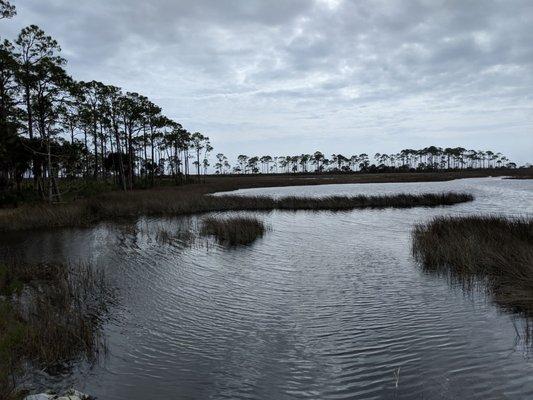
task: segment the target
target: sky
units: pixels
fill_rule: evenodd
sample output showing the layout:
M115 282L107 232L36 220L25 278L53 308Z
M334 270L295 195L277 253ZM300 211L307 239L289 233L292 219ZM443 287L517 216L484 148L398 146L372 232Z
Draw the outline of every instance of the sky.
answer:
M404 148L422 148L430 145L499 151L520 164L533 161L533 0L417 0L96 0L11 0L19 12L15 18L1 23L0 36L14 39L22 27L34 23L60 42L70 75L79 80L97 80L143 94L162 107L165 114L193 132L199 131L209 136L216 152L223 152L233 161L238 154L257 155L290 155L322 151L327 155L340 153L344 155L398 152Z

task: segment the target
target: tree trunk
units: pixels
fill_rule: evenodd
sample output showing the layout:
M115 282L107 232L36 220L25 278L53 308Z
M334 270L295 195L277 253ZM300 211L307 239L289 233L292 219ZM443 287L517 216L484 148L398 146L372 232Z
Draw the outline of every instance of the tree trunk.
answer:
M198 148L197 153L197 180L199 184L200 182L200 151Z
M118 158L119 168L119 180L121 187L123 191L126 191L126 184L124 174L124 167L122 157L122 151L121 147L119 131L117 126L115 126L115 133L116 149Z
M87 137L87 127L84 127L84 143L86 154L89 154L88 142ZM88 179L89 173L89 161L90 160L86 159L85 164L85 178Z
M154 134L152 126L150 127L151 151L151 186L154 187L155 185L155 159L154 150L155 152L154 145Z
M132 190L133 188L133 173L134 175L133 166L134 168L133 159L133 149L132 134L132 130L130 125L128 128L128 154L129 162L128 181L129 189Z
M97 129L97 125L96 116L93 115L93 125L94 145L94 171L93 176L94 174L94 179L97 180L98 176L98 158Z

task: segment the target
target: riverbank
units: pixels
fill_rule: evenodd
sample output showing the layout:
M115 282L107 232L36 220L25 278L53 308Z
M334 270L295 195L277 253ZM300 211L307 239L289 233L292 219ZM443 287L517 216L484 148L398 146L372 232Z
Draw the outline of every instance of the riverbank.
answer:
M509 177L513 179L530 179L533 174L533 168L508 169L504 168L494 169L475 169L428 172L419 171L415 172L392 172L372 173L356 172L318 173L264 174L238 174L202 175L199 183L194 175L188 184L177 185L173 179L166 177L156 179L154 187L149 186L148 182L139 180L134 190L126 193L133 193L139 191L165 191L192 192L205 194L255 188L312 185L371 183L433 182L460 179L490 177ZM60 179L58 183L63 204L84 199L116 192L121 192L117 186L109 182L98 182L91 179L87 180L79 179ZM4 198L4 202L0 202L0 214L4 209L43 204L32 188L33 181L27 179L22 186L22 190L18 195L16 191L0 193L0 199Z
M529 179L533 174L533 168L513 169L502 168L498 169L457 170L430 172L408 172L364 173L360 172L350 173L323 173L319 174L313 173L281 174L210 175L206 176L202 185L211 192L229 191L241 189L268 187L335 184L372 183L430 182L441 181L447 181L459 179L490 177L510 177L522 179Z
M231 205L225 205L219 200L205 199L205 194L263 187L364 183L430 182L494 176L506 176L518 179L525 179L533 174L532 169L481 169L479 170L462 170L430 172L364 173L284 174L232 175L209 175L202 178L202 183L198 183L176 186L169 182L151 189L140 189L126 192L111 190L109 185L100 188L104 192L99 193L97 188L91 186L90 195L72 198L68 201L56 204L40 203L23 204L16 208L0 209L0 232L19 230L89 225L104 219L128 218L142 215L189 214L213 211L239 210L236 199ZM244 210L255 210L249 205L244 205L242 200L240 208ZM279 203L276 207L262 205L258 209L268 209L281 208Z
M483 170L468 170L429 172L377 173L271 174L247 175L209 175L202 178L203 182L176 186L167 181L163 185L148 189L142 189L125 192L117 190L109 190L110 186L104 186L99 194L97 188L92 188L90 195L72 198L68 201L51 205L47 203L35 203L23 204L15 208L0 209L0 232L19 230L90 225L101 220L134 217L142 215L176 215L229 210L259 210L282 208L279 203L275 206L266 206L267 200L263 198L261 206L252 207L249 201L234 200L230 205L219 200L206 199L204 195L219 192L228 192L240 189L267 187L337 184L372 183L427 182L494 176L510 176L514 178L523 178L533 174L532 169L485 169Z
M439 217L426 224L418 225L413 232L413 253L427 271L448 275L464 284L468 289L478 283L482 283L497 304L507 309L523 313L530 317L533 316L533 218L508 218L493 216L470 216L468 217Z
M0 232L35 229L87 226L103 221L112 221L143 216L171 216L197 214L211 212L234 211L306 210L327 210L336 211L366 208L391 208L432 207L472 201L474 197L465 193L450 193L412 195L404 194L385 196L355 196L351 197L337 196L322 198L288 197L276 199L264 196L248 197L231 195L221 196L209 196L191 187L187 187L182 190L159 190L124 192L114 192L70 203L20 207L0 213Z

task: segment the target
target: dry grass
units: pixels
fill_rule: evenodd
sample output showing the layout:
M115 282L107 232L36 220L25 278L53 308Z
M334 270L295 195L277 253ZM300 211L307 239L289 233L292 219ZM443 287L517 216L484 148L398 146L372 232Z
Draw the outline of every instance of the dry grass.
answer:
M81 357L91 361L96 359L103 345L100 329L103 316L110 298L110 291L103 274L85 265L81 265L71 268L64 265L30 265L13 262L0 268L2 279L0 285L0 398L9 398L15 396L17 387L15 378L26 364L53 373L62 369L71 361Z
M224 191L248 188L311 185L334 184L362 183L411 182L447 181L457 179L503 176L520 176L533 174L533 168L508 169L504 168L498 169L491 168L487 169L442 171L434 172L397 172L375 173L354 172L350 173L301 173L279 174L212 175L205 177L205 187L212 191Z
M504 179L520 180L533 179L533 174L528 174L530 175L521 175L506 177Z
M253 217L233 217L229 218L210 217L203 219L201 233L203 235L210 235L215 236L220 243L226 244L231 246L238 245L243 245L251 243L258 238L263 236L265 229L263 222Z
M426 270L446 274L451 274L451 278L457 279L469 286L478 282L482 283L496 302L504 308L523 313L533 317L533 218L508 218L492 216L472 216L470 217L439 217L428 223L415 227L413 234L413 254L423 265Z
M161 227L157 229L155 237L157 243L159 244L163 244L167 245L172 243L174 238L173 234L168 230L162 227Z
M32 207L28 206L6 211L0 212L0 231L79 226L86 226L102 220L115 220L145 216L186 215L222 211L265 211L278 209L283 210L347 210L361 208L401 208L425 206L429 207L454 204L473 200L472 195L461 193L453 193L410 195L335 197L320 198L288 197L277 199L266 197L247 197L231 195L221 196L206 196L202 191L192 188L188 190L162 190L138 191L126 193L114 192L88 199L81 200L75 203Z
M368 208L401 208L424 207L431 207L454 204L471 201L474 199L472 195L463 193L447 192L449 193L415 195L407 194L376 196L366 196L362 195L347 197L349 196L336 196L321 198L299 197L286 197L278 199L274 201L273 209L290 210L330 210L335 211Z

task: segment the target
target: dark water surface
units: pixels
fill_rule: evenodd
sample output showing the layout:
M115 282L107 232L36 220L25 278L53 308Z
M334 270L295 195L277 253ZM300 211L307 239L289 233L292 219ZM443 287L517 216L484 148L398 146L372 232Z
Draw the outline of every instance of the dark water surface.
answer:
M186 231L197 229L199 217L164 219L143 219L132 225L103 225L87 230L69 230L11 236L11 246L24 249L27 258L89 261L104 267L119 290L120 303L112 309L112 319L105 327L109 354L95 367L79 366L73 375L52 381L43 377L42 386L74 386L101 399L390 399L533 399L533 362L520 334L524 321L497 308L481 293L468 294L442 277L425 274L410 256L411 226L442 214L494 213L512 215L533 215L533 181L490 178L427 183L339 185L238 190L241 195L334 195L435 192L451 190L468 191L476 195L476 201L450 207L329 212L273 212L256 214L270 226L270 232L251 246L228 249L204 240L191 240ZM162 229L176 236L171 242L160 239ZM394 373L400 369L397 385Z

